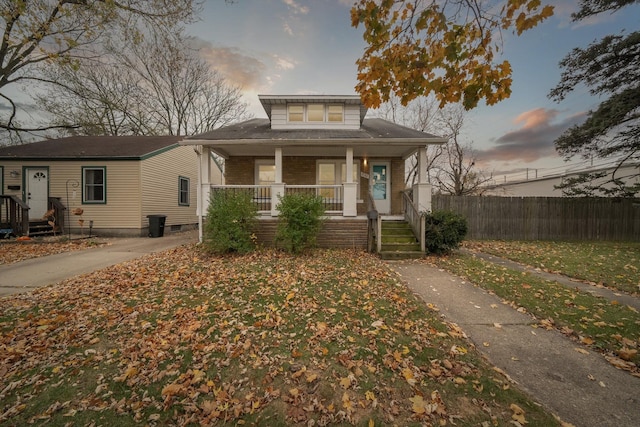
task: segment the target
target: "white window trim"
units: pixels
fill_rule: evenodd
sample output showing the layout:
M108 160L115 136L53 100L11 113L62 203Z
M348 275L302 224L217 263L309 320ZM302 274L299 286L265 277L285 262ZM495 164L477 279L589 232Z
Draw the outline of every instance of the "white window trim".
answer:
M319 123L332 124L345 124L345 105L341 104L329 103L330 104L314 103L311 102L307 104L291 103L286 105L286 111L287 123L306 123L315 124ZM308 117L308 109L309 105L323 105L323 119L320 121L310 121ZM329 121L329 106L338 106L342 109L340 121ZM302 107L302 121L290 120L290 107Z
M347 181L342 181L342 165L346 165L346 160L338 159L316 159L316 185L319 185L320 177L319 178L320 169L319 164L335 164L334 173L335 173L334 180L334 185L341 185ZM355 182L357 185L357 195L360 196L360 159L354 157L353 161L354 165L354 172L356 176ZM361 202L361 199L358 199L358 202Z

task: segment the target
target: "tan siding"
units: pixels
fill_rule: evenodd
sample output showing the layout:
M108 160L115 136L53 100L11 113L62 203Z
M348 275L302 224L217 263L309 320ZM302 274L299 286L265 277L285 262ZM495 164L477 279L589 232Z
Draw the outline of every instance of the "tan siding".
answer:
M165 226L192 224L197 224L196 208L197 200L197 156L192 147L188 146L180 146L142 161L142 210L140 219L144 227L149 225L147 215L161 214L167 216ZM190 179L190 206L179 206L178 201L179 175Z
M140 229L140 196L139 185L140 179L139 162L133 161L49 161L3 162L5 169L5 185L19 185L23 188L23 167L46 167L49 171L49 197L58 197L70 211L79 207L83 209L82 218L88 228L89 220L93 220L95 229ZM106 192L107 204L82 204L82 166L106 167ZM15 169L20 170L20 178L9 178L9 171ZM78 227L78 216L70 215L71 227ZM5 194L15 194L22 198L22 190L9 192Z

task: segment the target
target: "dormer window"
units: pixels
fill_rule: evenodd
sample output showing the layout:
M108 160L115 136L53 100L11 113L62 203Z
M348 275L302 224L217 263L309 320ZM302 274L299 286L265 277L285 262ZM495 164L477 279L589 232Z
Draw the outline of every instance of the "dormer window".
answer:
M288 121L291 122L303 122L304 120L304 106L302 105L289 105L288 108Z
M304 105L294 104L289 104L287 107L287 112L288 122L301 122L320 123L324 122L339 123L344 122L344 106L341 104L332 104L328 105L322 104L308 104Z

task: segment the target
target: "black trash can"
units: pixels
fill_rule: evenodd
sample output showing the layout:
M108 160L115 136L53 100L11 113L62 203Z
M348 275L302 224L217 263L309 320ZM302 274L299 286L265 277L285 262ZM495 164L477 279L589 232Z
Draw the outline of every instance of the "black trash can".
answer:
M149 220L149 237L155 238L158 237L162 237L164 233L164 229L166 217L166 215L148 215L147 217Z

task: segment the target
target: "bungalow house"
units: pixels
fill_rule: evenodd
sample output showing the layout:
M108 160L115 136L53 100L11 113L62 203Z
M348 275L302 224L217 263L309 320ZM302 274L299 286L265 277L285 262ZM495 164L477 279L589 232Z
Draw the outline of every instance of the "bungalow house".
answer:
M177 231L197 226L196 205L196 186L198 176L194 169L197 156L192 147L179 145L180 136L76 136L0 148L0 198L2 202L1 227L4 231L11 230L15 234L35 234L34 225L49 213L48 220L54 223L57 232L89 233L89 226L93 234L107 236L147 236L149 232L149 215L166 215L163 230ZM215 181L216 168L212 168L210 179Z
M428 144L443 144L445 139L377 118L365 119L367 109L358 96L308 95L260 95L259 99L267 115L266 119L252 119L181 140L180 145L192 145L197 147L199 167L197 215L200 221L205 216L208 202L221 189L251 189L260 213L258 240L266 244L273 242L278 214L278 196L293 192L310 192L323 197L328 218L318 239L319 246L367 248L369 235L370 218L378 218L377 228L386 220L408 219L414 226L414 231L419 235L419 215L414 213L431 210L431 187L427 182L426 173L421 174L409 197L405 187L405 160L416 153L420 164L426 163L426 148ZM211 152L224 159L224 185L213 185L209 180L209 172L213 167ZM424 172L426 167L418 167Z

